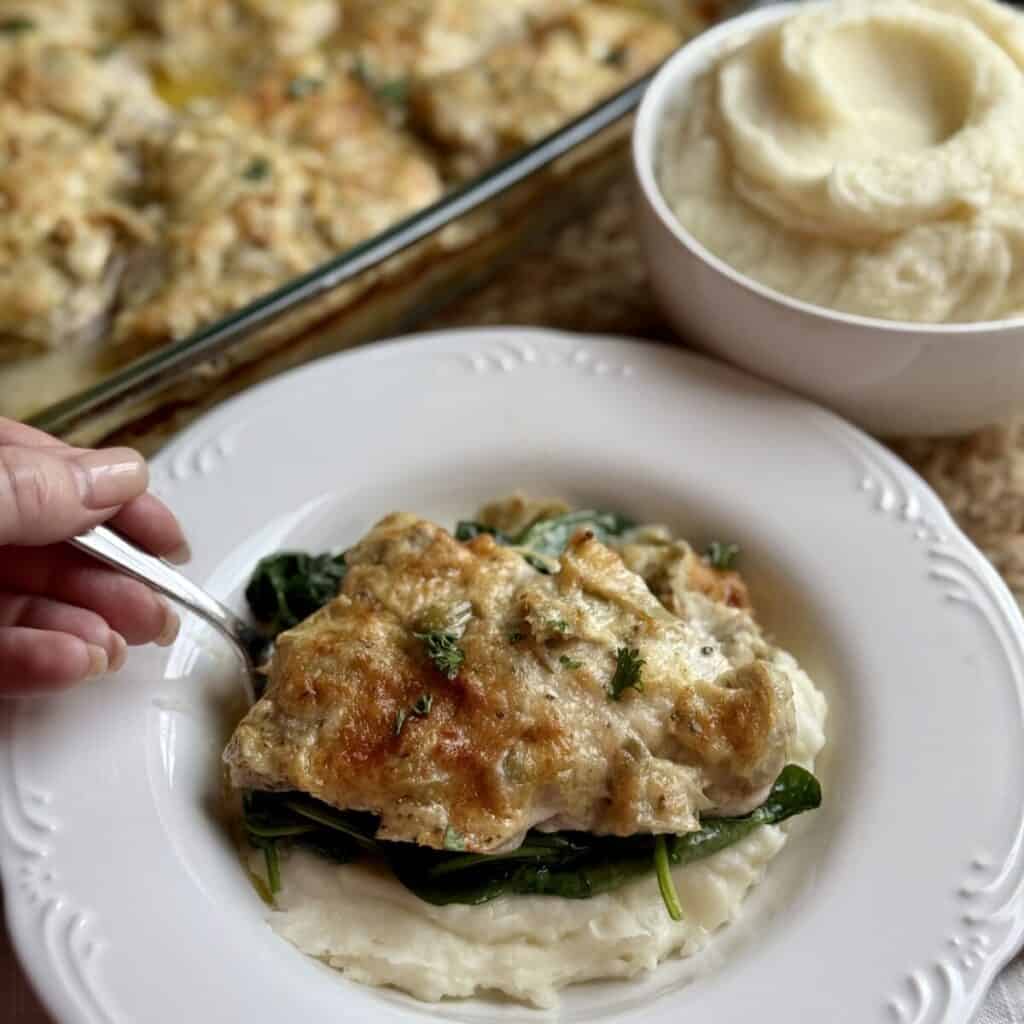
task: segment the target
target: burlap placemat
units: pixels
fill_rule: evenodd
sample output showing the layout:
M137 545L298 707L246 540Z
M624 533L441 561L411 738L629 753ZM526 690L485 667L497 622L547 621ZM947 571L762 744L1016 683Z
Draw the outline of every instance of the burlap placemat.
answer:
M624 182L613 186L605 203L586 219L572 223L542 248L506 267L497 281L448 309L424 326L435 327L510 323L658 338L671 337L651 298L634 230L629 184ZM1020 417L962 438L892 441L890 446L920 472L947 504L957 521L999 569L1020 602L1024 605L1024 409Z

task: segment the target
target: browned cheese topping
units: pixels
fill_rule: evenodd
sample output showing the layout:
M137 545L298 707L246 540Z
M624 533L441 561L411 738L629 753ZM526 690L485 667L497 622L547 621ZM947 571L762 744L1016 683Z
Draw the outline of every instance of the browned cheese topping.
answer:
M339 808L369 810L380 816L379 837L441 848L453 829L469 850L492 851L517 845L530 827L622 834L693 831L699 812L742 812L758 804L784 764L793 725L792 691L785 672L757 657L729 661L703 630L671 611L673 587L709 594L750 627L742 580L699 564L687 545L660 545L662 563L640 565L664 603L618 554L584 530L576 532L553 575L539 574L521 555L485 534L463 544L432 522L404 513L383 519L346 557L349 568L338 598L279 639L266 693L240 723L224 755L234 786L301 790ZM427 637L444 632L462 657L437 660ZM618 693L613 683L624 660L638 670ZM627 544L625 558L638 560Z

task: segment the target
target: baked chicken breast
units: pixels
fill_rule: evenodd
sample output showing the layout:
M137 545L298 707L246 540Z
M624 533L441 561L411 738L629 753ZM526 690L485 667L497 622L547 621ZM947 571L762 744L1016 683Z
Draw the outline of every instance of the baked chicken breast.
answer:
M529 828L585 830L597 834L682 833L699 828L699 813L743 813L760 803L785 763L794 723L792 689L784 670L757 658L732 663L709 633L671 613L617 553L584 528L573 535L553 574L541 574L518 552L485 533L463 543L432 522L402 512L383 519L346 557L347 572L338 597L278 639L265 693L239 724L224 753L230 784L241 788L302 791L340 809L368 810L379 816L378 838L487 853L516 847Z

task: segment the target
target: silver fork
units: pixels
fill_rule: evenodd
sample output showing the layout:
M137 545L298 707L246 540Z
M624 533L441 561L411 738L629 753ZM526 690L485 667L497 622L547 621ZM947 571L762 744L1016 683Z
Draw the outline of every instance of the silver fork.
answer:
M270 649L270 641L242 620L223 604L165 561L144 551L108 527L98 526L67 542L79 550L141 582L202 618L217 630L232 644L242 660L245 669L244 684L250 704L254 701L253 677Z

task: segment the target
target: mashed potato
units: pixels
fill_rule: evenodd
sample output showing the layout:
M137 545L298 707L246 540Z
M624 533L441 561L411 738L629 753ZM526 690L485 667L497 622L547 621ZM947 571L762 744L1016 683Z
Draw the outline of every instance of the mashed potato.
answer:
M776 290L823 307L891 320L939 323L1000 320L1024 314L1024 134L1024 16L995 0L843 0L809 5L727 50L695 84L662 134L658 173L661 189L677 217L699 242L739 271Z
M672 954L691 955L706 945L715 931L735 917L747 892L762 879L768 864L786 842L786 825L762 827L740 842L704 860L673 869L684 919L675 923L668 917L654 874L585 901L543 896L503 897L481 906L435 906L421 901L386 872L363 865L337 865L305 851L293 850L282 862L282 887L268 921L280 935L302 950L363 983L394 986L424 1000L469 996L482 991L496 991L543 1008L556 1004L560 987L589 979L628 978L650 969ZM694 593L687 596L683 616L715 638L731 661L765 656L792 679L797 730L788 760L810 769L825 739L826 700L789 654L766 645L746 614ZM256 850L250 866L259 875L261 858Z

